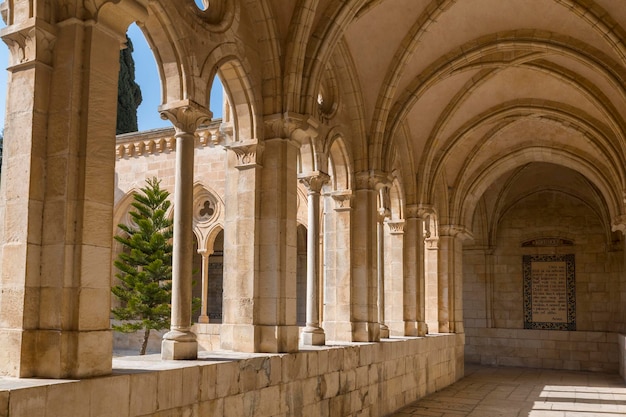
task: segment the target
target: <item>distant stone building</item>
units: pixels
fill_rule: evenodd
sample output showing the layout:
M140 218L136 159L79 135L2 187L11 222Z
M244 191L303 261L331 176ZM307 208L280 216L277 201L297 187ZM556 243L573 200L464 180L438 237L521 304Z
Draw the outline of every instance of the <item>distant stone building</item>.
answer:
M625 372L626 280L623 233L626 229L626 17L622 3L611 0L349 0L343 1L215 0L203 10L189 0L54 1L12 0L0 8L8 27L1 34L11 51L1 198L0 373L9 377L78 378L79 382L0 391L0 415L31 416L44 409L79 415L236 415L275 416L309 415L383 416L464 376L464 362L572 370ZM153 345L163 356L139 373L112 359L113 334L110 329L112 260L118 250L111 236L126 218L133 192L155 175L172 194L175 227L172 329ZM131 22L138 22L154 52L162 82L161 115L171 121L173 128L114 136L120 47ZM227 93L223 119L215 121L208 106L211 84L218 74ZM203 298L202 311L192 316L192 296Z

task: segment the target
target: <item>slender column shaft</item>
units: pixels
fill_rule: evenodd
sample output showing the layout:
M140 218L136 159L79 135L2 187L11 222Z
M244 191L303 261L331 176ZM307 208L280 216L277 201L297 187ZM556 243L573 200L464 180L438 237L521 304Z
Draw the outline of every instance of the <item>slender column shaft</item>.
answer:
M176 135L175 201L174 212L173 255L172 272L173 276L172 299L172 314L171 329L185 333L190 332L191 320L193 245L192 227L193 209L193 189L194 145L195 139L193 134L183 132Z
M308 220L307 243L307 294L306 317L306 326L302 333L302 343L308 345L322 345L326 342L324 332L319 325L319 273L320 253L319 249L320 195L320 191L323 183L327 181L329 177L325 174L321 173L316 173L313 175L299 179L308 187Z
M307 297L306 324L308 328L319 328L319 320L318 299L319 301L318 280L319 248L318 240L319 232L319 193L313 190L308 193L308 221L307 250Z
M169 119L174 125L176 129L176 150L174 204L172 275L171 325L170 331L164 335L162 345L162 359L197 359L197 347L196 336L191 330L192 284L193 260L193 183L195 139L194 133L199 125L203 122L210 119L212 115L209 110L190 100L186 99L168 104L160 107L161 117Z
M202 257L202 285L201 304L201 308L200 315L198 319L198 323L208 323L209 321L207 312L208 308L208 304L207 300L208 298L209 262L209 253L205 250L198 250Z
M384 217L380 216L377 223L377 276L378 298L378 314L380 326L381 337L389 337L389 331L388 327L385 323L385 283L384 264L385 260L384 249Z

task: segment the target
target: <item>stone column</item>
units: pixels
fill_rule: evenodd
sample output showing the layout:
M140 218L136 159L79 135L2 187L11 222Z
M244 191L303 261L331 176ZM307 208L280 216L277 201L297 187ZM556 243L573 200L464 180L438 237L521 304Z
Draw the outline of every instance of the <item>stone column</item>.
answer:
M353 341L380 341L380 327L378 309L377 238L377 198L379 193L380 185L387 181L387 177L381 173L367 171L356 174L356 189L354 193L354 213L352 229L352 280L351 287L352 335Z
M259 233L259 249L258 304L255 312L256 316L259 351L272 353L297 351L299 329L296 323L297 302L296 297L297 211L297 161L298 143L286 135L282 137L275 136L264 140L263 168L261 174Z
M351 291L352 276L351 272L352 246L351 234L352 216L352 193L349 189L330 193L325 196L324 237L324 248L323 259L325 279L324 296L324 329L329 340L350 342L352 338Z
M228 165L226 177L226 202L224 238L223 318L221 328L220 343L221 349L248 352L259 351L255 321L255 305L257 301L256 283L259 279L258 234L258 224L260 192L260 173L263 168L260 163L263 154L264 144L255 139L249 139L228 144Z
M493 249L490 248L485 250L485 297L486 325L487 328L491 328L495 327L493 309L493 297L494 293L493 289L494 279L494 258Z
M172 283L171 325L170 331L163 336L161 358L168 360L191 359L197 358L197 346L196 335L191 331L192 305L193 234L193 180L194 168L195 132L200 123L210 121L212 114L207 108L187 99L163 105L159 109L162 118L170 120L176 129L176 154L174 200Z
M388 209L383 208L379 208L377 220L377 282L378 292L377 297L378 303L378 319L381 338L389 338L389 328L385 323L385 242L385 235L384 230L385 220L390 214Z
M82 378L111 373L112 337L110 326L110 303L111 243L115 158L115 126L119 53L126 27L132 20L146 18L146 9L129 0L97 12L88 23L81 20L84 10L79 6L54 14L58 6L52 2L4 2L3 15L9 24L1 33L10 50L9 78L0 205L0 270L0 374L17 377Z
M404 236L403 243L404 257L403 282L404 288L403 292L404 298L403 304L404 336L423 336L427 333L427 329L425 321L425 297L424 262L423 220L419 217L417 205L406 206L406 217L404 225Z
M463 241L469 235L462 227L450 225L440 227L439 245L440 243L439 256L439 332L464 333L463 314L462 299L463 301L462 282L463 278L462 271Z
M439 239L436 225L436 221L433 214L424 214L424 258L425 304L425 319L429 332L439 332L439 310L438 306L439 300L439 288L438 279L439 281L438 265Z
M204 324L209 323L209 318L207 313L208 309L208 305L207 301L208 297L209 273L209 256L212 254L206 249L199 249L198 252L202 257L202 269L201 273L202 279L202 283L201 306L200 315L198 318L198 323Z
M405 263L404 254L405 237L404 232L405 220L393 220L387 219L386 223L388 230L385 239L387 250L385 250L385 277L386 281L385 290L385 322L389 328L389 334L392 336L405 336L405 325L404 316L406 308L405 302L406 300L405 292L406 284L404 278ZM415 304L415 293L413 290L413 304Z
M320 262L319 228L320 218L320 192L322 187L330 178L328 175L320 172L314 172L300 177L300 182L305 185L308 191L308 220L307 243L307 284L306 325L301 334L303 345L325 345L325 335L323 330L319 325L319 308L320 276L318 269Z

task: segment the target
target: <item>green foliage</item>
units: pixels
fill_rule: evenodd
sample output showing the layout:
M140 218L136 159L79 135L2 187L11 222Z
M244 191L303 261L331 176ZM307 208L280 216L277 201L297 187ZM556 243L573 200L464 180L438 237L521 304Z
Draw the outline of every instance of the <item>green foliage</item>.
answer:
M137 115L137 109L142 101L142 94L139 86L135 81L135 64L132 56L133 48L132 41L127 37L127 48L120 51L120 69L118 83L118 98L116 134L121 134L130 132L134 132L138 130Z
M121 306L112 310L113 316L124 324L113 326L114 330L125 332L134 332L142 329L146 332L141 354L145 353L145 347L150 330L159 330L169 328L171 311L172 247L171 240L173 233L172 221L165 216L171 203L167 199L170 193L160 188L160 182L155 177L146 181L147 185L134 195L133 208L130 212L134 225L119 224L118 227L124 232L122 236L115 236L115 239L123 245L124 250L113 263L119 272L115 275L121 283L112 287L112 292L121 301Z

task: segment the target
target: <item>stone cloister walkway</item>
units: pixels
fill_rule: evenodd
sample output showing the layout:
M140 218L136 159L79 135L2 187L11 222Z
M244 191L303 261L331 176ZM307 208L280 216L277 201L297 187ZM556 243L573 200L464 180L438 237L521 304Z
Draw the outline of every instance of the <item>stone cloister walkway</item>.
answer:
M626 386L621 378L616 374L500 367L500 368L466 365L465 372L466 376L456 383L438 392L428 396L394 413L392 417L426 416L433 417L495 417L499 416L508 417L603 417L626 416Z

